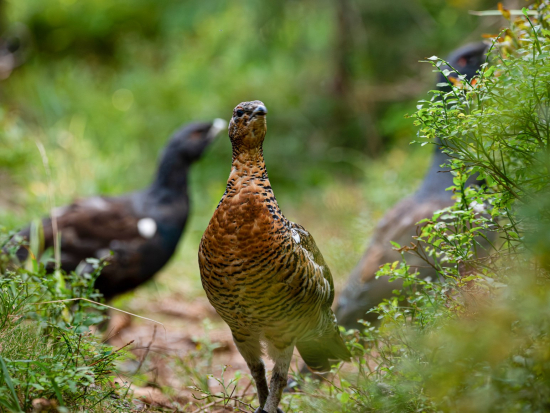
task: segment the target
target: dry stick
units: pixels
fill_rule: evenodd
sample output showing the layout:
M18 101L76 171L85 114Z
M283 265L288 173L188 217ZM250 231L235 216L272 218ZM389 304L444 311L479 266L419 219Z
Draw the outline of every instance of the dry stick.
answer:
M206 409L207 408L213 406L217 403L217 401L213 401L215 402L212 402L203 406L196 410L190 413L199 413Z
M249 381L248 385L245 388L242 393L240 397L242 400L245 397L246 393L251 386L252 385L252 381ZM237 407L236 404L235 402L235 407Z
M242 401L234 397L230 397L215 395L209 395L209 397L218 398L218 399L222 399L222 401L229 400L233 400L245 406L246 406L252 410L254 410L253 406L250 404ZM220 400L217 400L206 405L191 413L198 413L202 411L208 407L215 405Z
M54 251L55 265L55 269L59 271L60 265L60 249L58 233L57 219L53 211L55 202L54 201L54 191L50 167L46 151L43 145L40 141L36 141L36 145L40 153L43 165L45 169L47 175L48 183L48 192L50 216L51 218L53 235Z
M250 404L242 401L235 397L230 397L227 399L232 400L233 400L243 405L248 407L253 410L254 410L253 406Z
M166 334L166 329L163 323L156 321L152 319L137 315L117 308L104 304L85 298L80 297L76 298L57 300L44 302L34 303L30 303L36 305L53 303L57 303L71 301L83 300L91 303L109 308L113 310L117 311L136 317L149 321L153 322L160 325L164 328Z
M142 365L146 358L149 353L150 349L151 346L155 339L157 326L155 324L154 329L151 340L149 343L146 347L145 352L139 363L139 364L135 372L135 374L137 374L142 366Z
M114 334L110 335L105 338L105 335L102 341L102 343L107 343L110 339L119 334L124 329L120 329ZM109 334L115 330L112 327L110 331L109 329Z
M239 407L235 406L235 410L236 408L238 412L244 413L248 413L251 411L247 411L243 410ZM253 410L253 407L252 408Z
M221 399L223 401L228 400L232 400L242 404L254 410L252 405L242 401L235 397L231 397L223 396L212 394L205 395L205 397L199 398L192 394L193 398L197 401L201 401L210 398L214 398ZM198 413L206 408L216 404L220 401L220 400L215 401L201 407L197 410L190 413ZM241 397L255 396L257 393L250 393L248 394L242 394Z
M246 393L251 386L252 385L252 381L249 381L249 382L243 391L239 399L244 399L247 394L248 393ZM237 405L237 398L236 398L234 403L234 407L240 410ZM253 397L255 394L256 393L252 393Z

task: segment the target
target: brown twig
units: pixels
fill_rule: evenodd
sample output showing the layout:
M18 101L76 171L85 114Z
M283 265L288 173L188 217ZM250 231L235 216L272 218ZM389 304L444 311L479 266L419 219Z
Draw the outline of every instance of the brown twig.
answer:
M137 315L108 305L104 304L85 298L79 297L80 298L75 298L58 300L35 303L31 303L37 305L53 303L72 301L83 300L91 303L109 308L113 310L117 311L136 317L149 321L153 322L162 326L167 331L163 323L156 321L152 319Z
M218 402L216 401L209 403L190 413L199 413L203 411L207 408L213 406Z
M149 354L150 348L155 339L157 326L155 325L151 340L147 346L145 348L145 352L143 356L140 360L139 364L135 372L135 374L137 374L142 366L148 354Z
M246 393L251 386L252 385L252 381L249 381L248 385L246 386L241 395L240 398L244 398L246 394Z

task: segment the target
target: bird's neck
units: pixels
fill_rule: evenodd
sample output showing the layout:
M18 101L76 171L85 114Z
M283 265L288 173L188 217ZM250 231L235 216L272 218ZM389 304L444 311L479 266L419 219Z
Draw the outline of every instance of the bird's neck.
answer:
M175 156L168 156L171 154L166 154L161 161L158 170L156 178L151 186L151 190L155 192L160 192L171 195L173 197L182 196L186 195L188 183L189 164L185 161Z
M439 141L436 141L434 153L431 165L420 188L417 190L416 195L420 197L431 196L429 197L437 196L448 197L452 195L452 193L448 191L444 190L453 185L453 176L448 167L442 167L441 165L446 164L450 160L449 156L442 151Z
M451 169L447 167L442 167L443 164L448 164L451 158L444 152L439 140L437 140L435 145L434 153L432 161L430 168L430 173L440 171L448 171Z
M245 177L265 177L267 180L267 172L265 167L265 163L263 155L263 151L261 147L255 148L245 151L233 151L232 166L232 174Z
M261 147L260 148L246 151L239 152L233 151L233 155L231 171L227 182L226 191L226 197L231 198L238 194L242 197L250 198L262 194L266 194L274 200L274 197L269 180ZM259 188L259 190L250 190L253 188Z
M269 226L271 220L278 221L277 227L287 222L280 210L274 195L268 176L261 148L257 150L234 153L231 171L228 179L225 193L218 207L218 212L229 211L239 217L238 221L242 223L260 221Z

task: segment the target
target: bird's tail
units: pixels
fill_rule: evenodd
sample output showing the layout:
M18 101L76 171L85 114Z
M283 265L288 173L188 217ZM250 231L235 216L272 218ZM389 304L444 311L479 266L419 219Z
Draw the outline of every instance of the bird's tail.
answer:
M332 364L335 364L339 361L350 361L351 355L344 342L340 334L336 324L329 334L322 335L322 337L306 341L297 342L296 346L301 356L308 367L314 371L323 372L330 371Z

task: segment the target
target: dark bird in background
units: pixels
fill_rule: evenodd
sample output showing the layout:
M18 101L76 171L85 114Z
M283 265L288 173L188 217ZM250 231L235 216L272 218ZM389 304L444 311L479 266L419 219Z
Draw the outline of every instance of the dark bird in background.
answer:
M152 278L168 261L174 253L183 232L189 213L188 176L191 165L200 158L206 148L227 124L221 119L217 119L212 123L192 123L185 126L173 135L162 154L154 182L146 189L117 197L94 197L76 201L69 206L57 208L53 212L61 238L61 268L66 271L90 271L84 261L88 258L108 258L109 265L104 268L96 281L95 286L107 299L135 288ZM43 220L44 245L46 249L54 246L54 233L51 217ZM29 240L30 226L17 233L13 241L22 238ZM21 247L16 254L20 262L27 260L28 248Z
M0 29L2 33L0 37L0 80L6 79L11 75L12 71L23 64L27 60L29 53L31 41L31 35L27 27L20 22L16 23L9 27L3 27L0 21ZM2 1L0 0L0 14L2 10Z
M384 276L376 279L375 275L381 265L401 259L400 253L392 249L391 241L408 246L416 234L416 223L425 218L430 218L435 211L454 205L453 192L445 190L453 184L453 175L446 171L450 169L440 167L450 159L436 144L433 161L419 189L412 195L402 200L385 215L376 228L370 244L359 263L352 272L345 287L337 301L336 315L340 324L347 328L361 328L357 320L361 319L373 322L377 319L378 314L366 312L392 296L392 291L400 289L402 285L399 281L389 282L389 277ZM474 78L481 65L485 62L488 45L480 42L467 45L454 51L446 61L468 79ZM410 255L406 260L413 271L417 268L422 278L437 279L437 273L416 255ZM448 83L443 75L439 73L438 83ZM475 178L469 178L468 185L477 183ZM440 90L449 91L451 87L439 87Z
M262 146L266 131L266 106L260 101L250 101L236 105L229 127L229 136L233 147L232 167L225 192L202 238L199 250L199 261L202 283L210 302L230 328L236 345L251 371L257 387L260 406L255 412L282 412L278 407L283 389L286 385L289 366L295 345L307 365L314 370L330 371L331 361L349 360L350 354L338 330L337 322L331 307L334 297L332 276L312 236L301 226L287 220L280 211L268 178L263 156ZM267 354L275 362L269 389L262 359L262 343L266 346Z

